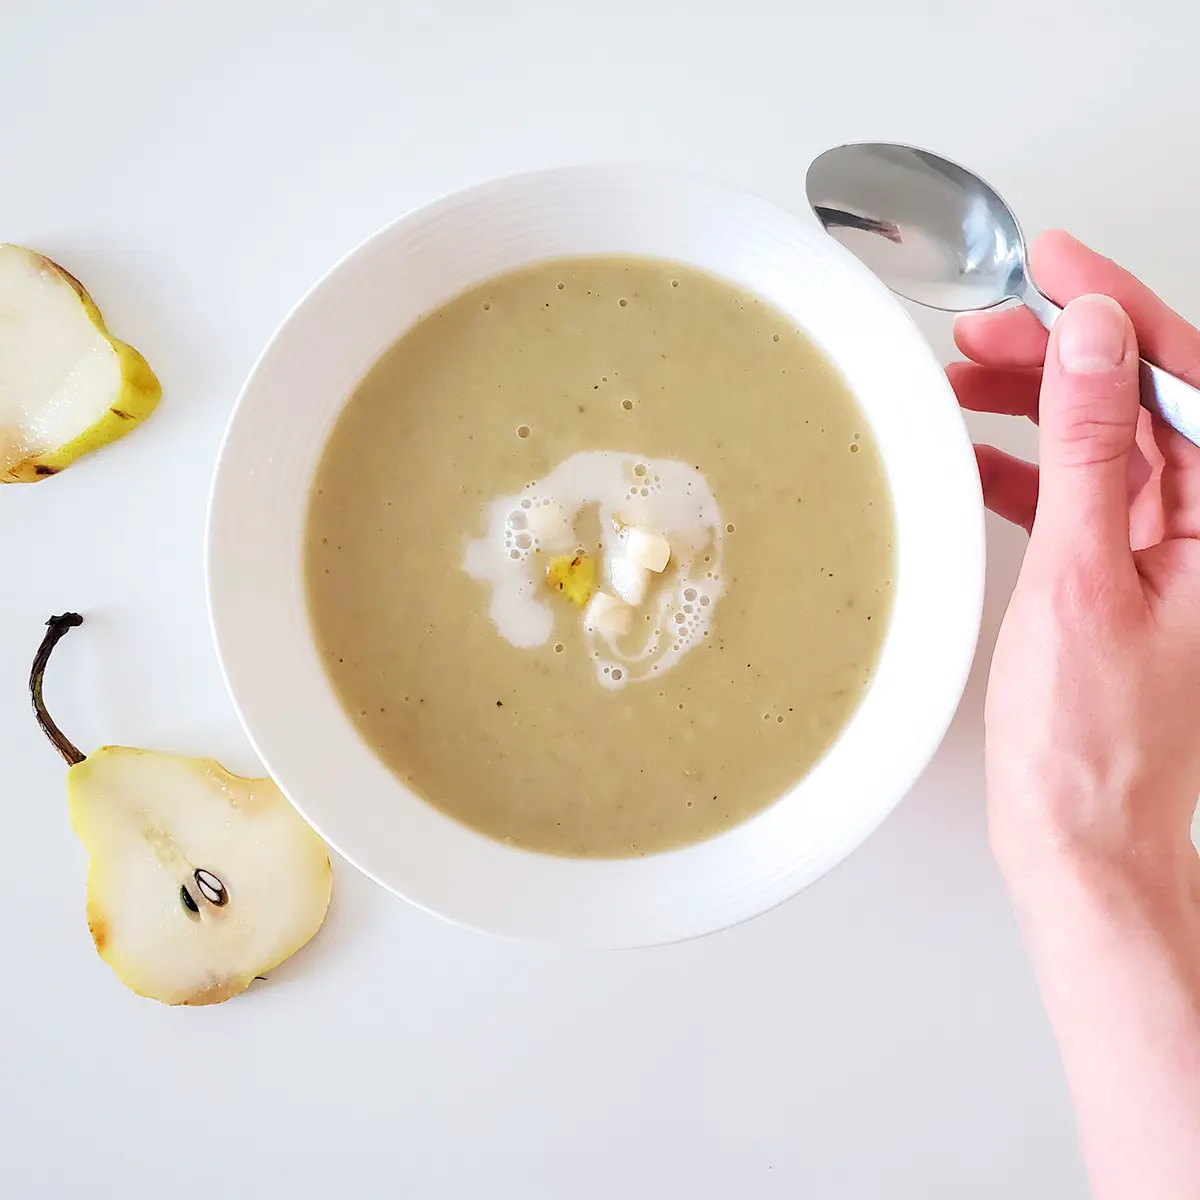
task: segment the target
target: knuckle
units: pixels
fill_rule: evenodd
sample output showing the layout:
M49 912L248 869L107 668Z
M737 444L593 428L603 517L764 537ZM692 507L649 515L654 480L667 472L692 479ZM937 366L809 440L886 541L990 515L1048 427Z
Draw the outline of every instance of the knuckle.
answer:
M1094 466L1110 463L1128 454L1133 441L1136 427L1136 411L1114 411L1114 406L1099 404L1080 397L1058 407L1050 421L1043 417L1043 425L1050 434L1056 460L1065 465Z

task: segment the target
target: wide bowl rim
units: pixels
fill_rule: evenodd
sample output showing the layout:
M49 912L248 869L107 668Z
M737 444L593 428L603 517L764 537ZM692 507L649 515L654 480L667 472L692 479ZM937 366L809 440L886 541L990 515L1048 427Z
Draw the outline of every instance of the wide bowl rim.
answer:
M476 905L474 916L439 905L372 865L367 854L328 831L327 824L293 788L280 782L291 803L339 855L385 888L426 911L465 926L499 936L577 946L625 948L681 941L733 926L776 907L828 873L868 839L907 794L938 749L954 717L972 669L983 614L985 558L984 508L970 440L961 417L956 446L950 446L960 468L969 456L971 471L959 471L961 488L954 498L969 507L970 542L964 547L963 636L954 654L941 665L946 703L928 726L928 745L889 789L890 798L877 806L870 820L848 827L811 860L803 876L719 919L676 919L673 925L655 932L543 929L480 919ZM205 529L205 589L210 628L221 674L242 728L268 773L278 778L276 755L263 746L238 694L222 632L221 599L216 593L214 569L222 553L217 520L223 482L222 467L237 436L239 421L267 365L279 351L298 316L316 303L332 282L405 227L448 215L458 206L471 204L500 188L537 191L570 181L637 180L648 186L691 188L768 208L782 221L800 222L796 215L743 189L691 172L660 166L597 165L550 167L503 176L448 193L404 213L372 233L325 271L289 309L255 360L238 395L222 437L209 490ZM900 302L845 249L828 239L828 255L838 261L838 269L854 277L855 287L890 306L893 314L905 323L910 345L936 367L947 401L954 404L953 393L927 340ZM554 860L575 863L581 871L589 869L592 860ZM640 860L615 860L650 862L687 849ZM481 837L464 826L458 826L465 837ZM733 831L728 830L710 841L719 842Z

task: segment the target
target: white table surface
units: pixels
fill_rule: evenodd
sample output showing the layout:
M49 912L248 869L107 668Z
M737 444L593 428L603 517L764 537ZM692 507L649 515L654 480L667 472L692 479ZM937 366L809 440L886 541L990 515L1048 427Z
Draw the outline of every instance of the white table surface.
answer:
M59 721L85 749L105 741L215 755L237 770L256 768L217 673L203 606L202 541L207 485L224 422L254 356L295 299L327 266L381 224L429 198L500 172L575 161L655 161L701 169L802 209L805 165L825 145L870 136L923 143L978 166L1018 207L1030 229L1063 224L1134 267L1193 318L1200 317L1200 239L1186 240L1200 198L1195 52L1182 2L816 3L529 0L206 0L205 4L6 0L0 33L0 238L46 251L86 281L116 332L141 348L165 384L160 411L128 439L48 482L0 491L0 811L5 835L0 908L0 1194L17 1199L70 1196L553 1198L738 1197L1083 1200L1086 1190L1056 1054L985 838L981 773L982 669L1022 550L1022 537L993 525L988 607L979 664L946 745L907 801L853 859L792 903L739 929L679 947L625 954L567 953L492 941L420 913L336 862L334 907L318 941L245 997L214 1009L169 1009L128 994L94 954L83 916L84 853L66 822L62 765L29 717L24 678L46 616L73 607L90 620L61 650L49 687ZM976 428L1010 448L1031 449L1030 432L991 421ZM946 322L921 318L940 353L951 351Z

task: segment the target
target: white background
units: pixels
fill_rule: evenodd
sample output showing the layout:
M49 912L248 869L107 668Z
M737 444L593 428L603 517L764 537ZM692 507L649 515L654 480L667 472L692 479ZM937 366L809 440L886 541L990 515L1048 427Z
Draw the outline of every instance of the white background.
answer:
M977 167L1017 206L1029 230L1062 224L1134 268L1194 319L1200 317L1196 49L1184 4L1017 0L1008 4L677 0L328 0L205 0L205 4L0 0L0 239L31 245L58 259L90 287L115 332L143 350L165 385L160 411L128 439L45 483L0 491L0 820L0 1190L6 1197L113 1196L543 1198L739 1197L1081 1200L1087 1194L1055 1052L985 838L980 757L983 670L1022 547L1020 535L992 526L989 602L978 669L944 749L908 800L858 854L794 902L742 928L682 947L625 954L566 953L494 942L419 913L336 862L334 907L318 940L242 999L208 1010L171 1010L128 994L94 954L83 916L84 853L66 823L62 765L29 717L23 684L45 618L72 607L89 620L61 649L48 690L60 723L85 750L106 741L219 756L232 769L255 769L220 682L203 612L202 539L207 484L225 419L256 353L296 298L332 262L382 223L442 192L515 169L584 161L653 161L703 170L801 210L807 161L830 143L869 137L921 142ZM976 429L1010 448L1031 449L1029 432L988 420ZM950 353L947 324L921 318L940 353Z

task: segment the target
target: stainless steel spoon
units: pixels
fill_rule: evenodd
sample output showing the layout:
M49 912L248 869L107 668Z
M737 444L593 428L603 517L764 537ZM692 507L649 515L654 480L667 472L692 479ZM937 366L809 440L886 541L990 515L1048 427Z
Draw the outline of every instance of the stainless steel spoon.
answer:
M806 182L807 199L824 228L900 296L930 307L955 313L989 308L1009 299L1021 300L1048 329L1062 311L1029 278L1024 239L1013 212L994 189L972 172L935 154L901 144L863 143L837 147L818 156L809 167ZM1141 403L1194 443L1200 446L1200 391L1146 360L1141 361Z

